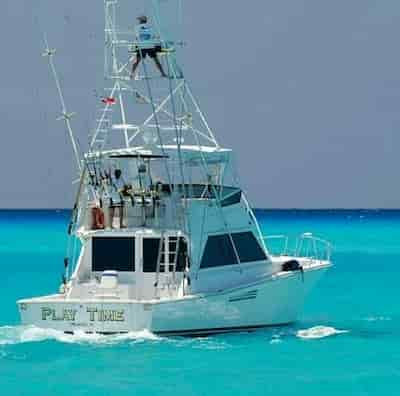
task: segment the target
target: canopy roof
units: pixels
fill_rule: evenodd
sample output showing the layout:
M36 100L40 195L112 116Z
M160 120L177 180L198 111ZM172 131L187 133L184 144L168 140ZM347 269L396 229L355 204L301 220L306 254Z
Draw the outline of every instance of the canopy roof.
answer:
M168 158L173 160L178 159L179 154L177 145L166 145L161 148L161 146L147 147L135 147L109 150L105 151L90 152L85 155L85 159L108 158L134 158L155 159ZM183 162L187 165L200 165L203 161L209 164L225 163L229 161L232 151L231 149L209 146L181 145L180 147L180 151Z

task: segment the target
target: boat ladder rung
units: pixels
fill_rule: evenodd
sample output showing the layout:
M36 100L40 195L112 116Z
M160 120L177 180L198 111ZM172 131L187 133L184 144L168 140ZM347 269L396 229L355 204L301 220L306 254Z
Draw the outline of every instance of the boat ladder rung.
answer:
M179 242L180 244L179 238L174 236L175 237L169 237L168 248L169 256L168 258L170 269L172 265L172 271L175 278L175 276L177 263L179 247Z
M109 78L113 80L119 80L130 81L131 79L131 77L129 76L110 76Z
M130 91L131 89L125 87L121 87L117 90L126 91ZM112 91L115 89L113 88L103 88L108 91Z

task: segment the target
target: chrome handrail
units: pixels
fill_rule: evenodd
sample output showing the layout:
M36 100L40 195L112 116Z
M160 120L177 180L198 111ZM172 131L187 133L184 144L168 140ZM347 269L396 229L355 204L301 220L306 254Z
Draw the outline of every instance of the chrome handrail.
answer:
M269 251L271 250L268 245L268 241L271 240L283 240L284 242L283 248L279 255L284 256L284 255L288 255L289 239L290 238L286 235L270 235L266 236L263 236L263 239L267 248L268 252Z
M330 261L332 253L332 247L331 243L325 240L315 236L311 232L306 232L299 236L296 240L295 247L291 255L289 249L289 237L285 235L275 235L263 236L267 249L271 251L268 245L268 241L275 240L284 240L283 248L278 255L281 256L291 256L299 258L306 258L314 260L319 260Z
M331 243L325 240L315 236L311 232L306 232L301 235L297 240L296 244L295 255L297 257L306 257L312 259L319 260L323 260L330 261L332 252L332 247Z

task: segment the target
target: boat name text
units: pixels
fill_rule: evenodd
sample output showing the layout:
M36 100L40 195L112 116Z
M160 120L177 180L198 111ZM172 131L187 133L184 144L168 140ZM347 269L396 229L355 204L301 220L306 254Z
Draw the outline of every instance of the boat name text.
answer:
M89 307L85 310L89 315L89 322L125 322L125 314L124 310L113 310L99 309L95 307ZM45 307L41 307L42 320L45 321L49 320L52 321L70 321L74 322L78 311L74 309L64 309L58 313L56 309Z

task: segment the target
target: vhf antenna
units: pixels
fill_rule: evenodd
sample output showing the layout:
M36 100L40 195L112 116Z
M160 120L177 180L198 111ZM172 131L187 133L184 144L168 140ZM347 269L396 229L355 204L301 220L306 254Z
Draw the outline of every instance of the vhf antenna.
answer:
M56 119L59 120L64 120L66 125L69 136L73 149L78 168L80 173L82 172L82 167L80 157L76 140L74 136L71 124L71 118L77 113L68 113L65 102L61 86L55 66L53 58L56 53L56 49L50 49L46 35L44 34L45 51L43 52L42 56L48 58L49 63L56 85L60 101L62 108L62 112L61 116Z

